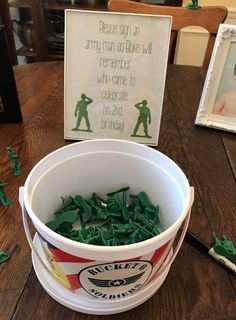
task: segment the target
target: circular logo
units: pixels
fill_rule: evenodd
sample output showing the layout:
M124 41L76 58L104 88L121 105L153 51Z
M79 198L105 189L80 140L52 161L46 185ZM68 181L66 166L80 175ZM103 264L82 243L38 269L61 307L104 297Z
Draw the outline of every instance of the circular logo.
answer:
M149 261L137 260L129 261L116 262L101 264L90 266L82 270L78 275L79 282L80 282L83 289L91 295L97 298L109 300L120 299L128 296L136 292L142 287L149 277L152 271L152 265Z

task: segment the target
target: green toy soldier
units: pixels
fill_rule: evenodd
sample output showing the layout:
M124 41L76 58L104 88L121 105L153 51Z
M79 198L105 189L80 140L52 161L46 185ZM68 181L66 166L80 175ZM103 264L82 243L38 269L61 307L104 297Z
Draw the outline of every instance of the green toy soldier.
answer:
M12 160L11 167L13 169L15 177L16 176L20 175L22 174L22 170L20 169L21 165L22 164L18 161L18 157L17 155L14 151L14 150L9 147L7 147L7 153L8 157Z
M187 4L186 6L187 8L195 10L200 9L200 6L198 4L198 0L192 0L192 3Z
M7 198L6 198L4 190L4 186L7 184L2 181L0 181L0 202L5 206L7 206L11 204L12 203L11 199Z
M89 104L93 102L93 100L92 99L88 97L83 93L82 95L81 93L81 100L77 102L74 115L76 117L78 116L77 120L76 127L71 130L76 131L85 131L92 132L91 128L90 127L90 123L89 121L87 108ZM84 130L79 128L82 120L84 118L86 125L87 129Z
M138 131L140 125L143 124L145 136L143 137L150 138L152 137L148 134L148 124L151 124L151 115L150 110L147 106L147 100L143 100L143 101L136 104L135 103L135 107L139 110L139 116L136 125L134 129L134 132L131 136L133 137L138 136L140 137L140 135L137 135L137 131Z
M10 259L10 255L6 252L2 251L0 251L0 264Z
M233 242L229 240L227 236L225 235L222 236L221 239L218 239L214 232L213 234L214 246L214 248L213 246L215 252L218 254L223 256L227 258L235 264L236 264L236 246L235 248Z

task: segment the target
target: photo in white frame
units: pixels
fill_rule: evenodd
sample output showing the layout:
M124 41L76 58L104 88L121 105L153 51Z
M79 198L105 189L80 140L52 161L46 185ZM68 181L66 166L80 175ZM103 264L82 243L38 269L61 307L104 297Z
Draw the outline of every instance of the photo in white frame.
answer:
M207 73L199 106L196 117L195 124L232 132L236 132L236 25L222 24L219 27L218 32L213 50L211 59Z

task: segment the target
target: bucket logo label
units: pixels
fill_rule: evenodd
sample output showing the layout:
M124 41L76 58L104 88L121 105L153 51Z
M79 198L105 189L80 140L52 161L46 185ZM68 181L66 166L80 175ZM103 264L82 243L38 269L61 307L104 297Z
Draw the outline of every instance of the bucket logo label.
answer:
M91 266L84 269L78 274L79 281L84 290L94 297L102 299L111 300L117 299L124 298L134 293L140 289L145 283L149 277L152 271L152 264L148 261L137 260L133 261L117 262L95 265Z

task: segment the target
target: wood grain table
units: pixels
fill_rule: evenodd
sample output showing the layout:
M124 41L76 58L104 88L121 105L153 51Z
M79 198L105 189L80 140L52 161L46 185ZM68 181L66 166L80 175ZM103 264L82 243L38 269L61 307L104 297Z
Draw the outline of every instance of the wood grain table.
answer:
M0 206L0 249L10 253L12 259L0 265L0 320L44 319L117 320L206 319L236 319L236 278L220 265L185 242L176 258L164 283L152 298L134 309L120 314L101 316L88 315L73 311L54 301L42 288L32 267L31 254L23 229L20 206L18 202L18 190L35 164L42 158L52 151L71 142L63 139L63 62L49 62L15 66L14 70L23 114L24 122L17 124L0 124L0 179L8 183L5 190L7 195L14 201L9 207ZM203 85L203 78L200 68L169 65L168 70L159 142L157 149L169 156L181 167L195 189L195 197L189 229L198 235L201 239L210 244L213 230L219 236L226 234L236 242L236 134L193 125L195 118ZM8 145L17 152L22 163L23 175L15 177L12 173L6 153Z

